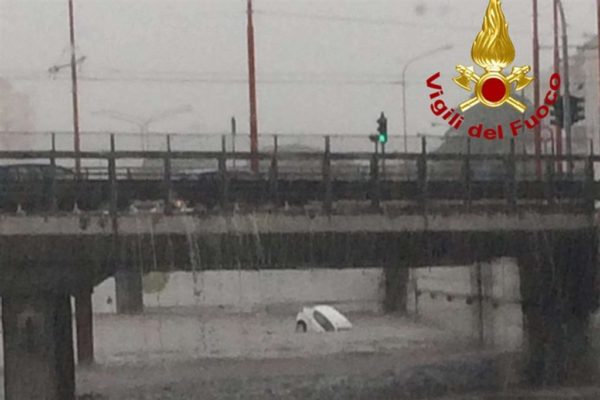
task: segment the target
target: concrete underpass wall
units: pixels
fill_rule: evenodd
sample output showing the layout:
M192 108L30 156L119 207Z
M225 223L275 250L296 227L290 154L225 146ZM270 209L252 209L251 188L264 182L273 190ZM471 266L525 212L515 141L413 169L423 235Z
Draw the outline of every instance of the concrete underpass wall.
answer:
M217 306L233 311L250 311L264 309L275 311L279 308L294 308L301 304L320 303L336 304L342 311L371 311L380 309L384 294L383 269L315 269L311 270L264 270L254 271L242 270L238 271L232 270L193 272L151 273L144 275L144 307L213 306ZM110 278L94 288L93 301L94 313L116 313L114 278Z
M491 263L482 263L480 276L477 265L462 267L436 267L411 270L411 279L412 283L409 287L409 312L415 312L421 321L435 325L461 336L469 336L478 344L482 335L485 346L508 350L515 350L523 344L523 319L520 301L518 266L513 259L498 259ZM482 281L481 288L483 299L481 303L483 313L479 313L478 288L478 281ZM414 286L415 282L419 295L416 304Z

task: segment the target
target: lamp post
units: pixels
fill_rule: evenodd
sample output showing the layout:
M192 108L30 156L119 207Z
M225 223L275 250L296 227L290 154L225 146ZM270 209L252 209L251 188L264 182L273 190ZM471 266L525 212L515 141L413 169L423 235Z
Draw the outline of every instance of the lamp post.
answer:
M141 118L137 116L123 113L118 111L108 110L101 110L92 113L94 114L103 116L130 123L140 128L140 141L143 152L147 150L146 141L144 140L148 132L150 124L154 123L167 118L183 113L192 111L192 108L189 104L184 106L167 110L149 118Z
M409 66L415 62L435 54L441 51L452 49L452 45L447 44L447 45L436 48L416 56L407 61L404 66L402 72L402 103L403 125L403 130L404 152L407 153L407 124L406 101L406 73Z

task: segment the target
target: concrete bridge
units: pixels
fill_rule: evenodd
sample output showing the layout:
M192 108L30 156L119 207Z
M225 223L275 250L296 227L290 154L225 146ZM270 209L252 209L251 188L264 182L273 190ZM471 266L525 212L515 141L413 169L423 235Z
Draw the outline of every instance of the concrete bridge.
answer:
M418 154L387 154L384 173L381 154L331 154L326 147L323 154L259 155L268 165L267 171L249 174L228 170L229 153L117 152L102 153L36 152L0 153L1 158L48 159L51 166L60 158L99 158L106 161L106 173L66 180L51 176L41 182L5 181L5 191L26 206L0 216L0 283L5 353L5 390L7 399L74 399L74 354L72 341L70 296L76 297L77 352L80 363L93 362L92 287L109 276L116 275L118 310L129 313L142 312L140 264L169 269L258 268L347 267L384 266L386 273L386 308L392 311L405 309L408 269L421 266L461 264L506 256L518 259L528 347L528 370L533 380L558 382L588 367L583 360L588 349L585 335L589 316L597 306L597 233L594 204L600 194L593 172L596 156L576 158L582 168L570 177L557 176L553 168L566 158L544 156L545 174L531 181L517 178L518 165L536 161L531 157L510 154L497 156ZM202 174L184 180L173 166L175 159L217 159L218 169L208 178ZM160 175L140 178L132 168L122 174L117 167L119 159L158 158L165 163ZM125 201L138 198L162 199L167 206L161 213L128 213ZM473 179L472 165L492 159L507 167L500 179ZM279 164L286 159L314 159L321 170L317 175L300 169L280 175ZM332 160L366 161L370 166L366 181L356 170L346 169L335 176ZM435 178L428 173L435 162L450 162L460 166L453 177ZM170 206L176 196L198 205L193 212L179 213ZM63 212L56 206L72 192L74 202L83 204L77 212ZM27 202L29 192L41 194L34 202ZM251 155L237 153L235 157L247 160Z

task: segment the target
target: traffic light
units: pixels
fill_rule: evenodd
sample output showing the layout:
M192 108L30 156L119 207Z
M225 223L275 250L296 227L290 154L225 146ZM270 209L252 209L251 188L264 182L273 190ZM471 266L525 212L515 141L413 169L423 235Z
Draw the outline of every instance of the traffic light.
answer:
M570 99L570 104L571 120L572 124L574 124L585 119L585 99L581 97L571 96Z
M387 119L384 114L383 112L382 112L379 119L377 120L378 126L378 141L383 144L387 143L388 139L387 123Z
M551 125L558 126L563 129L564 125L564 113L563 100L562 96L558 96L558 97L551 109L551 115L552 119L550 120Z

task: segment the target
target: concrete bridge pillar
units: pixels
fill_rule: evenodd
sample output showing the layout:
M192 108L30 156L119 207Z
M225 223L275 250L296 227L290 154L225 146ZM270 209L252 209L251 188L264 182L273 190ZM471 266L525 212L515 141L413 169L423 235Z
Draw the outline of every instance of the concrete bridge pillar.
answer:
M493 264L489 263L476 262L470 269L470 274L471 298L472 304L471 308L472 312L472 331L478 342L481 347L489 347L494 346L495 315L495 311L490 300L494 295L494 283Z
M122 314L141 314L144 308L143 301L143 290L142 275L141 271L131 268L132 269L121 268L115 274L116 298L117 313Z
M88 365L94 363L94 347L93 324L92 295L93 289L88 288L78 292L75 296L76 333L77 335L77 360L80 365Z
M536 384L556 384L568 382L584 381L591 377L596 366L591 354L588 332L590 317L598 305L598 295L596 286L597 272L597 234L591 231L582 233L536 234L528 238L525 251L519 256L519 267L525 340L527 347L527 372L530 382Z
M69 295L65 294L35 292L29 296L17 295L6 295L2 297L2 320L4 344L4 360L5 400L75 400L75 380L73 346L71 305Z
M409 276L409 267L402 265L384 266L385 291L385 295L383 307L386 312L394 312L407 313L407 295Z
M410 272L410 268L417 265L418 253L415 249L422 245L420 237L409 237L403 240L398 240L393 237L383 240L375 238L378 245L383 247L375 250L378 254L385 254L382 261L384 265L385 292L383 304L384 311L389 312L394 312L407 313L408 297L408 287Z

